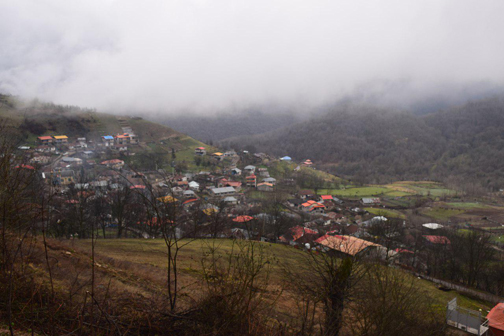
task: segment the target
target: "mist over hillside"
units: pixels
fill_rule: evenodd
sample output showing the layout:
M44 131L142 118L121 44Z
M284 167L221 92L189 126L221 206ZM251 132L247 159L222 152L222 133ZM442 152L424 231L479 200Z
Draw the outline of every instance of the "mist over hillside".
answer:
M187 134L201 141L217 141L228 138L245 135L253 135L267 132L288 126L301 121L306 120L306 116L294 111L288 111L272 112L265 109L257 108L255 109L248 109L231 113L224 113L204 115L192 114L172 114L165 116L154 117L153 120Z
M373 81L359 87L342 97L336 97L331 101L316 105L312 105L308 103L286 104L258 104L246 107L232 107L224 109L202 111L192 110L175 111L170 110L154 113L148 113L140 111L131 111L135 115L144 115L152 120L176 129L202 141L218 141L228 138L266 133L317 117L332 113L333 111L345 109L349 106L372 106L379 110L400 110L415 115L425 115L468 103L468 102L504 94L503 87L485 82L447 86L440 84L436 86L419 88L409 81Z
M225 146L237 147L257 151L265 151L279 156L288 155L297 160L311 159L331 172L365 182L383 182L401 179L426 179L474 181L491 188L501 188L504 183L504 172L501 163L504 159L503 147L504 143L504 98L498 97L474 101L461 106L423 116L416 116L410 113L360 105L350 105L342 106L325 115L278 130L260 135L234 138L221 142Z

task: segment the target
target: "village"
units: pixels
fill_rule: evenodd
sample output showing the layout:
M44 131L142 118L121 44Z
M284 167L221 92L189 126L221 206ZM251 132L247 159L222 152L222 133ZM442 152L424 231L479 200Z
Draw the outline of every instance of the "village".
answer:
M129 126L119 134L102 136L94 141L81 137L73 139L63 134L39 136L35 147L22 146L18 148L27 161L15 168L36 173L44 193L50 201L51 223L49 230L53 236L67 239L88 238L95 234L97 238L159 238L166 234L167 227L174 227L174 239L191 239L224 238L250 240L289 245L294 249L376 260L426 278L447 278L443 264L449 261L452 252L465 242L453 238L452 233L467 228L458 224L421 223L409 221L403 216L394 216L394 207L377 196L365 197L345 197L324 192L321 186L313 185L324 180L315 178L310 189L302 189L303 179L318 172L310 158L296 164L289 155L277 159L266 154L231 150L219 152L210 147L201 146L191 149L196 169L181 171L174 160L178 152L171 150L172 161L169 168L156 170L134 169L127 164L128 157L141 154L141 140ZM86 224L87 213L92 212L97 200L101 201L99 211L103 213L99 228ZM279 174L278 164L288 173Z

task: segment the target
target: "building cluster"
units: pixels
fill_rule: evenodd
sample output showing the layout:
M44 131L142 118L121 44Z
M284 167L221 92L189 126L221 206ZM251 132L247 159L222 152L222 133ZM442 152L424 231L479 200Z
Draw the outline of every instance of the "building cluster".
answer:
M256 239L280 242L298 247L358 255L370 255L407 264L416 252L403 242L395 242L389 246L378 239L373 231L388 220L385 216L376 216L360 208L373 207L378 210L383 206L379 197L342 200L334 195L326 194L321 195L313 190L299 189L294 180L271 173L269 163L275 160L287 162L290 168L296 166L290 157L275 159L261 153L252 154L245 152L240 156L235 151L207 153L205 146L194 148L194 157L207 156L216 162L221 162L222 169L217 170L179 173L143 170L133 171L126 165L123 157L128 147L139 143L139 139L131 132L114 135L103 135L97 143L83 138L70 139L66 135L42 136L38 138L39 146L34 149L29 168L39 164L42 179L59 194L70 194L76 190L106 197L111 197L125 188L140 195L154 195L158 201L172 203L181 209L181 214L199 210L204 218L210 220L215 211L226 219L226 224L217 235ZM423 227L422 237L424 247L433 251L450 245L448 238L432 233L434 225ZM312 167L312 161L307 159L301 165ZM53 152L48 155L43 152L46 148L54 148ZM397 233L389 232L391 238ZM76 199L64 200L73 203Z

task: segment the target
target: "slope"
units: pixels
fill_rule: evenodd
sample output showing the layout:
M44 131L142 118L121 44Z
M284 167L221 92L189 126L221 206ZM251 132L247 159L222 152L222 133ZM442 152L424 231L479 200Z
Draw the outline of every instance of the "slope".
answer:
M138 117L112 115L74 106L62 106L35 100L27 102L11 96L0 95L0 120L11 128L18 130L22 143L29 146L36 145L38 136L47 135L67 135L71 140L80 137L86 137L88 141L99 142L102 136L123 133L128 127L139 137L140 145L136 147L131 146L130 150L139 154L158 157L163 166L168 167L171 161L172 149L175 150L177 164L190 168L193 166L194 149L201 146L207 146L209 150L215 149L186 135L166 126L151 122Z
M229 139L222 143L273 153L277 155L289 155L296 159L312 159L322 167L332 172L364 182L381 183L401 179L405 180L416 179L456 180L458 182L477 182L492 188L500 188L504 183L504 171L498 163L504 159L504 154L502 150L504 129L504 101L501 96L469 103L463 106L425 116L417 116L397 111L390 111L367 106L346 105L338 108L322 117L317 118L272 132L254 136Z

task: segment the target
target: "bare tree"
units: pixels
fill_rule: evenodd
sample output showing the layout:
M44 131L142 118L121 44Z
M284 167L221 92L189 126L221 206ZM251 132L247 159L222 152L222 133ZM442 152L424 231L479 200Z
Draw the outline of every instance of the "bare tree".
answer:
M444 335L444 316L434 306L430 297L419 289L416 278L404 272L378 264L367 264L362 279L354 295L348 316L349 320L347 324L353 335L386 336L417 335Z
M290 284L296 288L297 292L304 296L309 295L312 299L305 304L317 305L317 303L323 304L324 316L322 324L322 333L325 335L339 335L343 324L343 311L356 285L359 281L362 275L362 269L359 265L359 259L351 256L340 256L331 251L327 253L318 253L314 251L309 251L304 257L304 261L301 266L285 265L284 269ZM306 306L305 308L306 315L310 315ZM314 322L307 321L307 326ZM314 312L311 316L315 317Z

